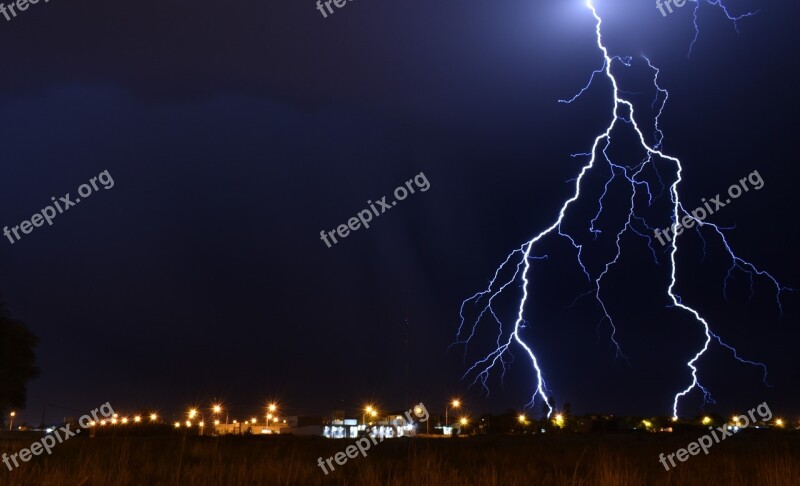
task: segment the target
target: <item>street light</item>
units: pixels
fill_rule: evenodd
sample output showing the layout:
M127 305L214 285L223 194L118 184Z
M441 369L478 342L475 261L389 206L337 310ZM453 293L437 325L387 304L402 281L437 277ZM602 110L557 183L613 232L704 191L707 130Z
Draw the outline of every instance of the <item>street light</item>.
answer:
M155 413L151 413L153 414L150 414L149 418L151 422L155 422L158 418L158 415Z
M448 419L448 415L449 407L452 406L452 408L456 409L460 407L461 403L459 399L453 399L450 403L446 408L446 410L445 427L449 426L448 425L449 420Z
M459 421L460 426L459 429L464 428L466 429L466 428L468 424L469 423L467 418L466 417L462 417ZM459 434L460 434L460 430L459 430Z
M268 404L267 409L269 413L266 415L267 419L266 423L268 427L269 425L270 420L274 418L277 419L277 416L273 414L275 413L277 409L277 405L273 402L273 403Z
M10 413L10 421L9 430L10 432L13 428L13 424L16 413L17 412L13 411L11 412Z
M218 403L212 404L212 413L216 419L223 409L222 405ZM226 411L225 430L226 435L227 433L228 417L228 412ZM215 420L215 425L219 425L219 420ZM214 433L218 433L215 426Z
M523 414L521 414L518 416L518 420L521 424L525 425L526 421L527 420L525 415Z
M371 415L375 412L374 408L370 405L367 405L364 410L364 413L362 413L362 424L366 425L366 421L365 417L367 413Z
M199 411L195 408L191 408L189 411L189 419L195 419L198 415ZM203 436L204 432L204 427L203 429L204 422L204 418L203 414L200 414L200 424L199 435ZM187 425L187 427L190 426L190 425ZM188 420L187 423L188 424Z

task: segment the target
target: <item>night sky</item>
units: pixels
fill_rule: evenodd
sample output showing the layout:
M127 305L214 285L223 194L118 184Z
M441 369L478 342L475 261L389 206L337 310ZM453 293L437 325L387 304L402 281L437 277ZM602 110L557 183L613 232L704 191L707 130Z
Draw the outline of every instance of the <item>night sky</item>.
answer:
M344 407L353 417L367 400L395 410L422 401L436 414L450 396L462 396L469 414L522 408L534 390L533 374L520 349L503 383L493 374L490 395L462 380L464 347L453 347L462 300L483 289L507 254L553 222L583 162L569 154L586 152L610 119L610 86L602 79L574 105L556 102L579 91L603 61L594 39L594 20L581 1L353 1L324 19L313 2L68 2L39 2L9 22L2 18L0 226L14 226L107 169L115 182L14 244L0 243L0 290L11 312L39 336L40 377L31 383L24 421L39 423L43 403L85 412L109 401L117 410L156 409L167 415L220 398L236 414L248 417L276 398L286 414L321 415ZM718 10L704 4L700 11L701 33L690 59L686 57L694 34L689 4L664 19L651 1L596 0L611 55L647 55L661 70L659 81L671 94L661 122L665 151L684 161L682 196L690 209L757 169L766 183L715 214L709 221L737 228L727 235L738 254L770 272L785 285L799 287L797 205L797 60L799 6L793 3L728 2L734 12L761 8L758 15L741 21L739 34ZM605 297L630 365L616 357L596 303L590 298L565 308L589 288L568 242L556 239L541 249L550 259L533 263L526 318L553 397L579 413L671 414L672 396L691 382L685 363L702 345L702 330L683 312L667 307L668 255L659 247L657 266L642 239L629 238L620 261L605 281ZM736 272L724 299L722 288L729 261L718 241L709 237L704 259L702 240L690 235L679 259L679 291L742 356L768 364L770 388L761 383L760 369L739 364L717 345L700 361L701 379L719 403L704 410L726 413L768 402L777 415L800 412L797 346L800 341L798 293L784 293L782 318L769 281L754 279ZM319 238L423 171L431 189L416 193L329 249ZM619 72L635 99L648 106L655 93L646 70ZM596 192L574 210L571 229L590 240L581 219L596 212ZM468 359L493 349L491 329L470 347ZM687 417L702 412L700 393L694 392L680 407ZM598 224L612 234L618 222L611 213ZM601 170L587 182L595 192L603 183ZM48 421L69 413L49 407Z

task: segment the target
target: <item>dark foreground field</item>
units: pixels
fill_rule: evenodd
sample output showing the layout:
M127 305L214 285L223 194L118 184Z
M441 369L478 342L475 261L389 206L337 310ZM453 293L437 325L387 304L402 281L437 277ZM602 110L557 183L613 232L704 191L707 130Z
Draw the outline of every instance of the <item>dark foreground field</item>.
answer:
M354 442L319 438L269 437L185 438L178 435L159 437L78 437L56 446L52 456L39 456L10 473L1 463L0 484L13 486L22 485L62 486L182 485L199 486L224 485L307 485L336 484L359 485L577 485L597 486L612 485L800 485L800 435L787 433L775 434L764 432L736 436L712 447L708 455L694 456L667 473L658 461L659 452L670 453L696 439L698 435L578 435L518 437L485 437L450 439L398 439L381 443L325 476L317 464L317 458L332 456ZM0 452L11 452L30 445L31 438L0 441Z

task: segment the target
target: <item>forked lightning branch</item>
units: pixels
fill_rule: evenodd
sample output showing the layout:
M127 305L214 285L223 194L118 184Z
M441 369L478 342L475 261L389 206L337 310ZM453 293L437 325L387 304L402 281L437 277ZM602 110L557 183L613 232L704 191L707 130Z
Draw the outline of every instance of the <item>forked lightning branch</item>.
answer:
M641 64L652 72L652 84L655 95L652 105L657 113L651 121L653 132L649 137L645 135L629 91L621 90L614 74L616 69L631 68L635 62L631 57L611 56L603 41L602 19L590 0L585 4L595 21L596 45L602 56L602 66L592 73L588 83L572 99L560 101L568 104L578 101L587 90L593 88L596 77L605 77L610 82L613 107L607 128L595 138L589 153L583 154L588 160L575 178L573 195L562 204L551 224L508 255L497 269L487 288L462 302L460 314L461 318L455 344L470 345L479 327L487 320L497 331L497 339L492 341L492 350L476 361L466 371L464 378L472 377L471 386L480 383L488 394L488 380L493 369L502 376L509 369L511 348L520 348L529 361L533 374L531 401L526 406L533 406L537 398L548 408L548 417L553 411L549 389L545 380L545 364L537 357L536 350L547 344L530 340L527 330L539 325L535 319L527 319L528 311L529 283L535 276L531 270L533 261L547 256L537 253L544 239L559 239L574 248L577 264L587 279L590 289L585 295L596 299L602 320L609 328L611 341L618 357L626 358L619 343L615 323L603 299L603 281L623 254L622 238L630 233L647 245L653 257L657 259L653 238L656 230L643 215L642 200L648 208L655 199L647 174L658 174L657 163L667 166L674 175L674 181L669 187L670 204L669 219L675 225L681 222L696 225L696 230L705 232L729 260L731 266L728 277L735 271L745 272L752 278L765 278L775 286L778 306L782 292L788 290L771 275L738 256L733 252L722 227L702 220L685 209L679 192L683 169L681 160L662 151L664 135L658 125L670 93L659 85L658 77L660 72L647 57L642 56ZM601 195L596 202L596 214L587 227L587 231L596 235L601 232L596 227L613 180L625 182L628 188L629 203L624 224L615 229L616 252L612 259L600 263L600 272L592 273L584 262L584 246L577 234L570 233L563 224L573 204L581 199L587 174L596 170L600 166L605 166L609 174ZM705 401L712 401L711 393L701 384L698 361L712 345L720 346L739 362L761 368L766 382L765 364L741 358L736 350L714 333L708 321L678 295L679 270L676 259L684 233L676 230L668 243L670 279L663 290L671 306L692 318L705 337L696 344L696 351L686 365L686 387L676 391L672 405L672 415L678 418L680 399L693 392L700 392ZM615 161L608 151L612 144L612 132L619 129L632 129L644 158L638 164L630 165ZM510 292L521 287L522 294L513 310L513 320L502 319L493 302L510 287ZM708 2L719 9L734 22L742 17L732 17L720 0ZM755 185L764 183L755 171L749 181Z

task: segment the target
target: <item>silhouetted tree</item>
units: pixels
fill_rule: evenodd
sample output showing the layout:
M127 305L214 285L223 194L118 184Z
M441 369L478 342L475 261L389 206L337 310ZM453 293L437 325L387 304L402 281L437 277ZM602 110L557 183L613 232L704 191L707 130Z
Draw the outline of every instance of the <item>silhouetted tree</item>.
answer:
M2 411L2 417L6 417L9 409L24 408L26 402L28 381L38 376L39 370L35 364L35 353L34 349L38 342L36 336L31 333L23 323L12 318L5 305L4 301L0 295L0 411Z

